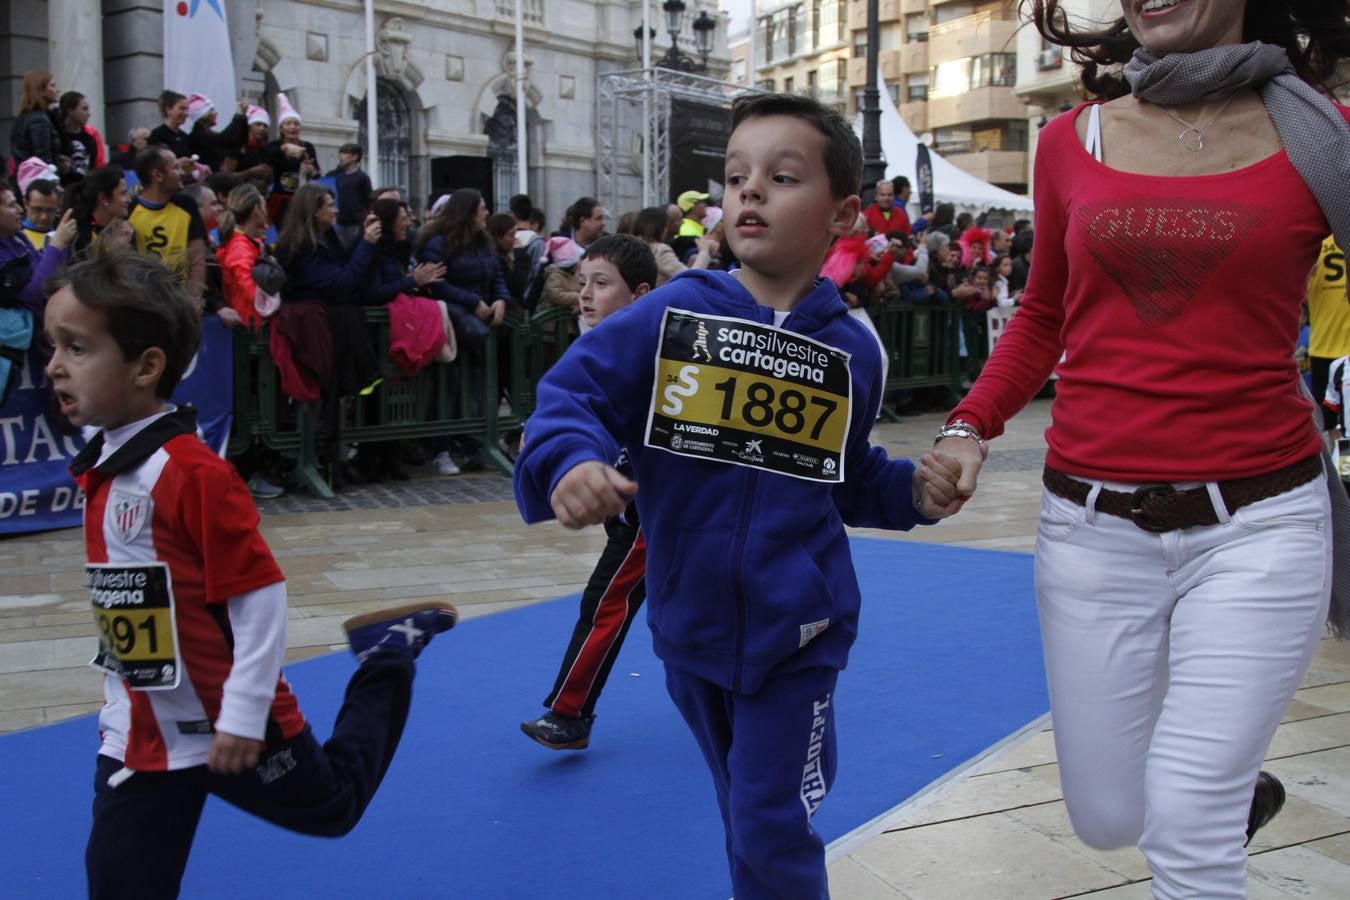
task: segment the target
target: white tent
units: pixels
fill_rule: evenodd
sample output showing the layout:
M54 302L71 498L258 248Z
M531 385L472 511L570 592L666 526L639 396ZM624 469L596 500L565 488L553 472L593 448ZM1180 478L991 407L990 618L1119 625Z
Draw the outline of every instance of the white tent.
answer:
M935 202L952 202L960 210L981 211L991 209L1001 209L1017 213L1029 213L1034 209L1031 198L1001 189L966 172L930 150ZM919 140L902 119L879 72L878 81L881 108L880 133L883 154L886 160L886 178L907 177L914 189L910 207L916 206L918 197L918 180L916 174L916 159Z

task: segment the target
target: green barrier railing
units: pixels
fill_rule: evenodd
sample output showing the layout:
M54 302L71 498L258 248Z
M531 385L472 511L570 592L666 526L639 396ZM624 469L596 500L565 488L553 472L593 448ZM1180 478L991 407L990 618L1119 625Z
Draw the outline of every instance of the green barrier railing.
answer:
M959 351L960 337L957 329L963 327L964 308L957 304L921 304L892 301L868 309L888 354L889 370L883 395L882 414L890 421L900 421L900 417L886 400L894 393L929 387L945 387L953 404L960 395L962 382L965 373Z
M578 336L577 315L554 307L531 314L513 312L489 338L480 357L470 359L464 352L452 363L433 362L411 377L405 375L388 359L389 323L384 308L366 309L383 377L369 395L346 399L324 429L322 402L294 403L281 392L279 375L268 350L269 331L266 325L255 336L242 329L235 331L234 420L228 448L229 455L241 454L256 441L294 461L296 480L316 496L332 497L332 489L322 470L320 440L342 444L463 435L480 440L485 461L509 475L513 465L499 447L498 438L522 427L535 406L538 381ZM960 396L962 380L970 374L971 361L960 358L958 328L964 327L965 310L958 304L918 304L891 302L869 310L890 359L882 411L893 422L900 418L884 400L896 392L928 387L946 388L953 401Z

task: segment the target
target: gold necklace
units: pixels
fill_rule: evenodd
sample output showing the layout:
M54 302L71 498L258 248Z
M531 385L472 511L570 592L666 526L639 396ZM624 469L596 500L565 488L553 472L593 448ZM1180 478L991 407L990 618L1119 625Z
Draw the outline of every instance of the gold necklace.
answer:
M1193 152L1201 152L1204 148L1204 128L1208 128L1228 106L1238 94L1235 90L1222 104L1202 125L1195 125L1190 123L1163 106L1155 104L1157 108L1180 124L1184 125L1183 131L1178 134L1177 139L1178 143L1187 150Z

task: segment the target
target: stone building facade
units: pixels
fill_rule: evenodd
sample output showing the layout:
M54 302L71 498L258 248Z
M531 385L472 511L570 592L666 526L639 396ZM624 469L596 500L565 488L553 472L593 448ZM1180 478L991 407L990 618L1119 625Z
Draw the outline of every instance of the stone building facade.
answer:
M376 184L404 184L419 207L431 195L464 184L485 184L499 209L515 189L514 0L375 0L375 19L381 159L365 163ZM524 0L528 166L529 192L555 223L572 200L596 190L596 79L604 73L638 68L634 31L642 20L641 0ZM122 141L131 126L158 124L153 101L163 87L162 3L157 0L0 0L0 65L0 133L8 134L23 72L37 67L53 70L61 89L78 88L94 101L94 121L113 144ZM315 144L324 170L336 165L336 147L350 140L364 141L366 79L364 6L361 0L221 0L230 23L239 93L274 110L276 93L283 90L303 118L303 137ZM705 8L720 20L710 69L721 75L727 70L725 23L713 0L689 0L686 23ZM651 22L659 28L664 19L658 0L652 0ZM236 98L214 98L224 111ZM658 54L669 42L662 32Z

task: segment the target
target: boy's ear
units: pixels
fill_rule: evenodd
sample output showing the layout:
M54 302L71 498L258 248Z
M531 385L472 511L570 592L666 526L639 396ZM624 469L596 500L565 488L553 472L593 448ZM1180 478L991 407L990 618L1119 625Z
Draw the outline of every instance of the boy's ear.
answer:
M134 382L137 387L145 387L153 389L157 384L164 373L167 360L164 351L158 347L151 347L144 350L138 361Z
M859 195L853 194L838 203L831 221L830 233L836 236L844 234L851 230L860 214L861 208L861 201Z
M633 292L634 299L639 298L648 293L652 289L650 284L644 282L639 284Z

